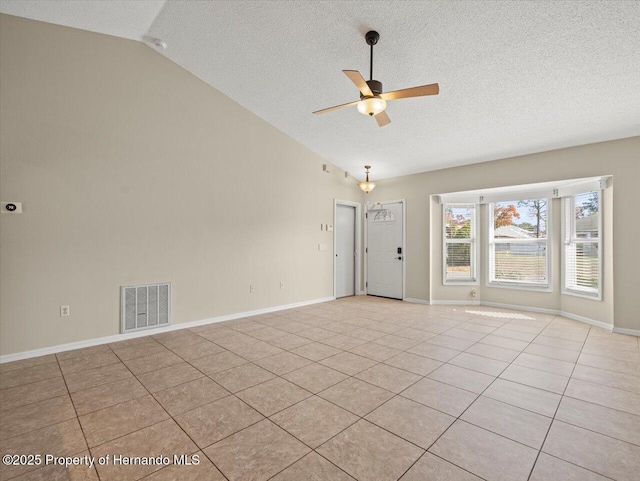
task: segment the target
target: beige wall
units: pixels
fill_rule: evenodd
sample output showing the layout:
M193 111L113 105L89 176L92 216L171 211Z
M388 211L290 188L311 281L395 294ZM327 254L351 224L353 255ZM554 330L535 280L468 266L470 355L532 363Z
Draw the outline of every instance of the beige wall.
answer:
M1 215L0 260L0 351L3 355L119 333L119 286L168 281L173 285L173 324L326 297L333 295L332 233L320 231L320 223L333 224L333 197L360 202L361 195L354 182L334 167L329 175L321 171L325 160L141 43L3 15L0 26L0 171L2 200L23 201L23 215ZM71 317L59 318L59 305L70 305ZM318 251L318 243L328 244L327 251Z
M442 220L441 207L431 199L431 195L462 191L603 175L613 175L612 187L607 188L603 199L604 211L603 301L597 301L560 294L560 245L555 245L553 261L554 292L536 292L485 286L484 268L481 272L481 284L477 287L481 301L565 311L580 316L611 324L615 318L615 327L640 330L640 311L637 307L637 294L640 290L640 279L637 274L640 264L640 250L638 244L640 237L640 223L635 220L640 174L640 136L626 139L581 146L384 180L367 198L368 203L403 198L407 200L407 297L422 300L471 300L469 286L442 286ZM560 229L560 206L554 201L553 224L555 229ZM486 265L484 253L487 249L480 249L481 266ZM486 227L481 214L481 230Z
M323 159L141 43L3 15L0 19L0 187L2 200L23 201L23 215L0 215L0 354L8 354L119 333L119 287L125 285L170 281L173 287L173 323L178 323L331 296L333 287L332 233L319 231L319 223L332 223L333 198L365 202L365 196L335 167L329 175L322 172ZM640 177L640 138L637 137L380 181L366 201L407 198L407 297L418 299L468 299L468 288L441 287L440 207L429 200L432 194L607 174L614 175L615 189L607 189L604 203L616 205L614 222L605 222L604 302L480 286L482 300L563 310L624 327L640 330L637 306L640 224L633 219L637 188ZM71 305L71 317L59 318L59 305ZM318 251L318 243L328 244L328 251Z

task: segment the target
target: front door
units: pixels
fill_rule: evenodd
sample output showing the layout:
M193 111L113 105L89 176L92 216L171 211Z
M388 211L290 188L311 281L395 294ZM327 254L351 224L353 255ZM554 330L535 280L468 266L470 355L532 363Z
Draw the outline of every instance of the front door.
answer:
M403 233L404 229L403 222L403 202L377 204L375 208L367 211L367 294L398 299L403 299L403 264L404 260L403 243Z
M336 221L335 219L336 241L335 251L336 261L335 265L336 273L336 297L355 296L355 257L356 249L355 242L356 208L353 206L337 204L336 207Z

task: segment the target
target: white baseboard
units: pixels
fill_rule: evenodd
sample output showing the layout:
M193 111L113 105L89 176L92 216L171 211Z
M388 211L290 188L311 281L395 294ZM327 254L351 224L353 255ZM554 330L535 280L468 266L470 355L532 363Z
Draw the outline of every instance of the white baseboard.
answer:
M560 311L559 315L567 318L585 323L611 331L616 329L610 324L600 321L595 320L564 311Z
M592 325L621 334L640 336L640 330L620 328L615 328L610 324L574 314L569 312L558 310L500 303L484 301L470 301L448 300L437 300L427 301L415 300L421 303L427 303L431 305L478 305L531 312L562 316L574 320Z
M361 295L366 295L365 291L363 290L361 290L357 295L363 296Z
M482 301L480 305L491 307L503 308L508 309L518 310L530 312L536 312L544 314L556 315L560 315L560 311L552 309L540 308L526 306L506 304L502 303L488 302Z
M614 327L613 330L614 333L623 334L627 335L640 336L640 330L637 329L621 328Z
M176 324L160 328L124 334L119 334L27 351L0 356L0 364L3 363L25 359L115 342L147 336L182 329L194 327L289 309L336 300L334 297L326 297L312 300L225 315L207 319ZM474 306L478 305L558 315L605 329L621 334L640 336L640 330L624 328L618 328L606 323L563 311L525 306L479 301L441 300L434 300L430 301L412 298L404 298L405 302L427 305L465 305ZM360 295L365 295L361 290Z
M477 306L482 305L481 301L463 300L432 300L429 305L460 305Z
M611 324L589 318L565 311L552 309L531 307L529 306L524 306L487 302L482 302L482 306L487 306L519 310L530 312L536 312L545 314L556 315L564 317L581 322L599 327L604 329L611 330L614 328Z
M429 305L430 303L430 302L425 300L412 298L405 298L404 301L406 302L420 304Z
M335 300L334 296L317 299L284 305L277 306L225 315L207 319L176 324L154 329L124 334L119 334L64 344L43 348L0 356L0 364L3 363L52 354L83 348L126 340L147 336L188 328L247 317L316 304Z

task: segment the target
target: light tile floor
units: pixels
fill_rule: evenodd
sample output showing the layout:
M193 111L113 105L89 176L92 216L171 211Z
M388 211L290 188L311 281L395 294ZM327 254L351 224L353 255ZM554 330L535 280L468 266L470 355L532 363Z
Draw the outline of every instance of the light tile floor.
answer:
M640 469L640 346L638 337L620 335L557 316L483 307L426 306L370 297L353 297L327 303L177 331L0 365L0 454L166 456L199 454L198 466L156 465L77 467L0 465L0 479L203 480L426 480L637 480Z

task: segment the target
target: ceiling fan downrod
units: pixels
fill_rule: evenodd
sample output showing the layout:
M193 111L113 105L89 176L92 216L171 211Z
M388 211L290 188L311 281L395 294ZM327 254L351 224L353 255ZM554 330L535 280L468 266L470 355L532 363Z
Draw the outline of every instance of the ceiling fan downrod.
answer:
M365 38L367 44L370 45L370 81L373 80L373 46L376 45L379 40L380 36L378 32L374 31L370 31L366 33Z
M366 43L370 46L370 80L366 82L375 97L379 95L383 92L382 83L376 80L373 80L373 46L377 44L379 40L380 36L378 32L374 31L368 31L365 36ZM365 96L361 94L361 99L364 99Z

